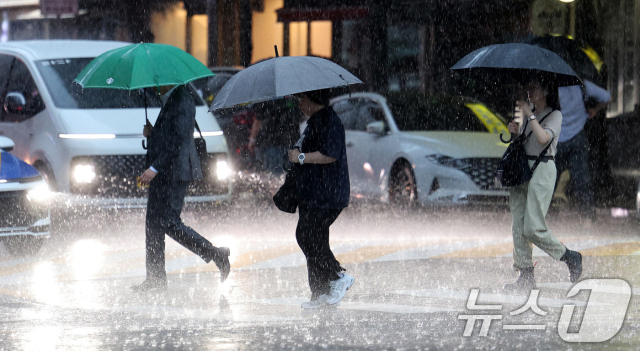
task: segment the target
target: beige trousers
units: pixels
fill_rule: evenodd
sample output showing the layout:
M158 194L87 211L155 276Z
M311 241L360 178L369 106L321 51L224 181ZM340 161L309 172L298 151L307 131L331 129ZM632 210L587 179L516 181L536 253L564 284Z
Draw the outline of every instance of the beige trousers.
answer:
M510 188L510 206L512 217L512 231L514 247L514 265L515 269L533 267L532 254L532 243L538 247L556 260L560 259L564 254L566 249L547 227L545 218L552 199L556 177L556 167L554 161L540 162L530 181L519 186ZM532 168L534 161L530 160L528 165Z

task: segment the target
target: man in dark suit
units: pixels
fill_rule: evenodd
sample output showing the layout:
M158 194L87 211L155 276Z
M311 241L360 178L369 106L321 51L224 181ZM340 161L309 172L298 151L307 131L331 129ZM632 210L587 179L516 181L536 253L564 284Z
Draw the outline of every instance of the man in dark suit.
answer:
M142 284L131 287L134 291L165 290L167 286L165 263L165 234L199 256L208 263L214 261L221 273L221 282L229 276L230 266L229 261L230 249L225 247L216 248L206 239L182 222L180 217L189 182L202 178L201 168L194 142L195 116L195 100L185 85L160 87L164 103L154 127L145 126L144 135L149 138L147 157L148 168L140 178L140 183L149 185L149 190L146 219L146 279Z

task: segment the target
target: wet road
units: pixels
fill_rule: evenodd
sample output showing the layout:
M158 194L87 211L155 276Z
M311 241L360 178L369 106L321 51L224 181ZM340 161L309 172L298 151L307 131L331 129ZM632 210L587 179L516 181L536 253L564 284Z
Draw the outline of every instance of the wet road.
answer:
M623 326L613 338L603 343L567 343L557 334L563 305L577 305L569 330L577 333L589 294L586 290L570 298L567 267L536 250L536 279L540 289L538 303L545 316L529 311L515 315L509 313L524 305L529 297L503 293L500 287L518 277L511 267L510 217L506 208L422 209L399 219L382 206L359 204L346 209L332 228L331 243L337 258L357 280L338 308L316 311L303 311L299 304L309 298L304 258L296 244L294 234L297 216L282 213L268 205L241 199L230 207L186 209L182 219L217 245L231 247L232 274L225 284L219 284L219 274L214 264L209 265L168 239L167 248L168 293L134 294L128 287L144 280L144 212L140 210L95 212L55 216L52 236L35 257L15 258L0 248L0 350L235 350L290 349L304 350L469 349L638 349L639 305L640 222L627 218L612 218L602 211L601 220L588 228L569 210L557 210L549 216L551 229L569 248L583 252L586 278L621 278L634 289ZM478 321L471 336L463 336L467 315L497 315L484 337ZM494 305L494 309L476 310L467 308L471 289L479 289L477 304ZM537 325L534 330L515 330L507 325Z

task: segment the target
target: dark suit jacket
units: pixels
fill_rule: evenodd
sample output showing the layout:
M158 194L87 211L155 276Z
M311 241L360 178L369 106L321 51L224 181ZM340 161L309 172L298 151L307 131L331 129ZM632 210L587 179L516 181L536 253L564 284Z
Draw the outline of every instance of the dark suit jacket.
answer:
M194 137L195 119L195 99L187 90L186 85L180 85L172 92L160 113L149 138L149 144L147 152L147 166L153 166L158 172L156 179L160 182L185 182L192 181L202 178L202 172L195 145Z

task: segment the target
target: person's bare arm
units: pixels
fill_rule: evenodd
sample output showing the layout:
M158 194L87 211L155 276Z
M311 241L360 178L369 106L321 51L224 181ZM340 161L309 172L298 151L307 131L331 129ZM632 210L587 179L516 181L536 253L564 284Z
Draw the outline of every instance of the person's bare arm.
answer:
M530 121L531 129L539 144L547 144L551 138L549 134L539 123L537 119L533 119L535 120Z
M549 134L539 123L537 119L535 119L528 122L531 126L531 130L536 139L540 144L544 144L548 143L551 138ZM527 102L522 101L518 101L517 104L523 115L525 119L529 116L533 115L531 108Z
M305 153L305 158L304 163L315 164L328 164L337 161L335 158L324 155L318 151L310 153ZM297 150L289 150L289 161L293 163L299 163L298 156L301 153Z

